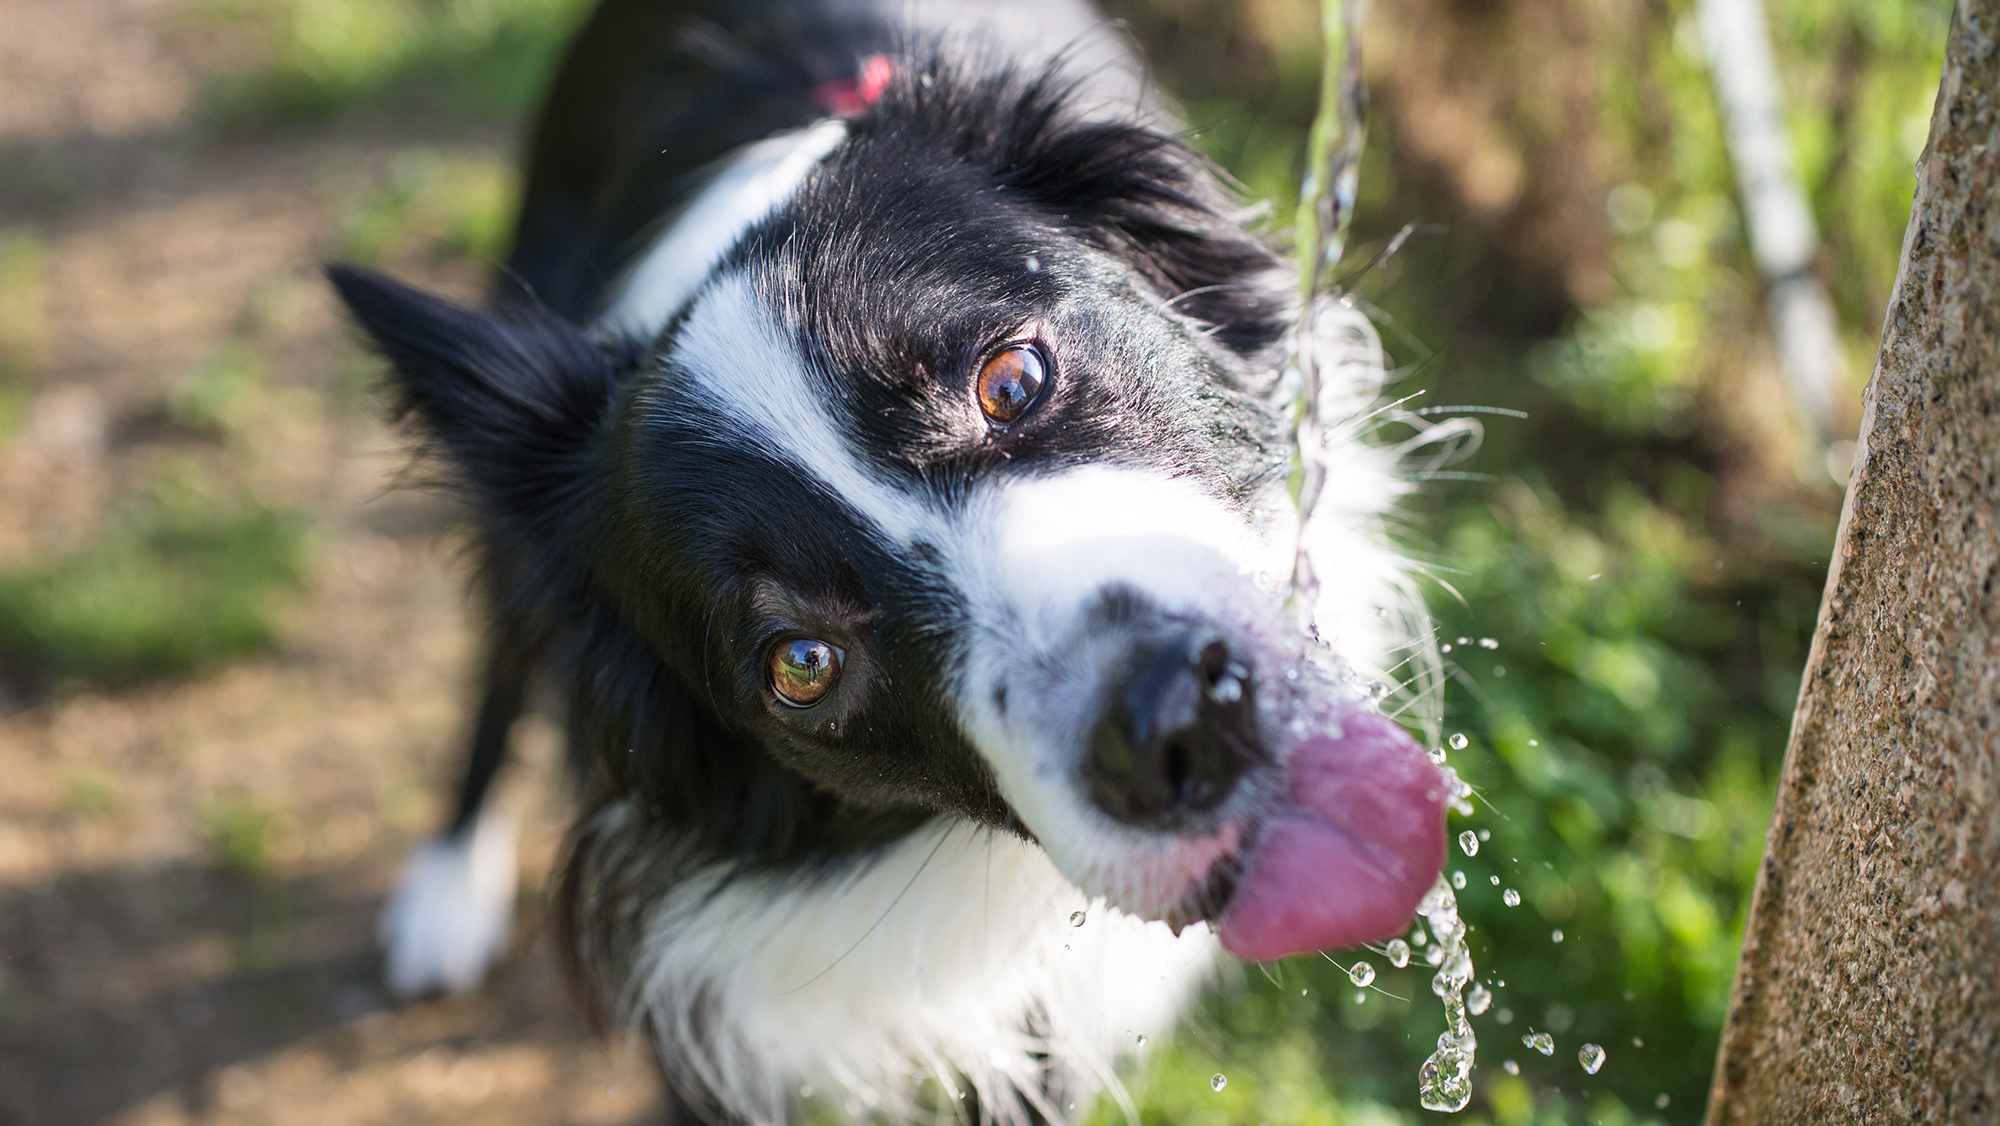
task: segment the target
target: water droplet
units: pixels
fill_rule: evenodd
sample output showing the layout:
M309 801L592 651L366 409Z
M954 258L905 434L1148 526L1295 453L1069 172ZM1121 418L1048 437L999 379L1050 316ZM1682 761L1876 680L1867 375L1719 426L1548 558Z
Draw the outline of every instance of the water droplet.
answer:
M1493 666L1492 675L1497 678L1504 678L1506 674L1505 665L1497 665Z
M1377 617L1382 620L1388 620L1390 616L1390 610L1386 607L1378 607L1377 612Z
M1432 748L1427 753L1428 757L1433 764L1442 766L1447 761L1447 754L1443 748Z
M1421 947L1425 945L1428 937L1422 926L1418 924L1413 926L1409 939L1410 946Z
M1485 1013L1491 1005L1492 999L1492 993L1481 984L1475 983L1470 988L1467 995L1466 1002L1468 1012L1475 1016Z
M1539 747L1539 741L1535 739L1528 739L1527 745L1531 747Z
M1502 899L1505 905L1511 907L1516 907L1520 905L1521 901L1521 895L1516 889L1508 888L1503 891Z
M1517 1076L1521 1073L1518 1063L1511 1059L1502 1060L1502 1068L1510 1075Z
M1665 1093L1661 1093L1654 1099L1654 1105L1659 1109L1666 1109L1670 1103L1670 1099L1669 1095Z
M1349 979L1358 987L1367 987L1374 981L1376 974L1374 967L1366 961L1358 961L1348 972Z
M1579 1049L1578 1058L1580 1064L1587 1074L1596 1074L1602 1066L1606 1058L1605 1050L1600 1046L1593 1043L1586 1043Z
M1500 883L1500 877L1497 875L1491 875L1489 878L1489 882L1494 886L1498 886Z
M1370 684L1368 688L1368 695L1371 700L1379 702L1385 699L1391 692L1390 686L1385 683L1377 681Z
M1073 927L1080 927L1085 924L1087 916L1085 910L1076 910L1069 917L1069 924Z
M1632 1037L1632 1044L1634 1048L1644 1048L1644 1043L1642 1039L1638 1037Z
M1478 643L1482 649L1495 650L1500 646L1497 639L1489 637L1481 637Z
M1448 741L1449 746L1454 750L1465 750L1469 744L1469 738L1462 732L1451 735Z
M1391 965L1397 968L1403 968L1408 965L1411 954L1410 945L1405 940L1399 938L1389 940L1385 945L1385 953Z
M1601 572L1599 573L1593 573L1588 576L1588 581L1594 581L1601 578Z
M1138 1046L1144 1046L1147 1042L1147 1037L1143 1034L1139 1034L1135 1036L1135 1041Z
M1483 842L1490 840L1491 833L1489 829L1482 828L1478 832L1479 839Z
M1031 274L1037 273L1041 270L1041 265L1037 257L1031 255L1026 257L1025 264L1027 272Z
M1504 1025L1510 1024L1514 1018L1514 1012L1509 1008L1504 1007L1496 1011L1495 1015L1495 1019L1497 1023Z
M1469 644L1471 639L1468 637L1461 636L1456 639L1456 644L1463 645Z
M1462 890L1466 887L1466 877L1462 870L1454 870L1451 877L1452 884L1455 889Z
M1434 967L1441 965L1447 953L1443 944L1433 945L1426 949L1425 956L1426 963Z
M1549 1033L1537 1032L1524 1035L1521 1040L1523 1044L1545 1056L1552 1056L1554 1049L1553 1038Z
M1441 647L1441 652L1446 653L1450 653L1453 649L1452 643L1444 643Z
M1226 1088L1228 1080L1225 1075L1218 1073L1211 1078L1209 1085L1214 1092L1220 1092Z
M1366 1003L1367 998L1367 993L1362 990L1356 990L1354 994L1354 1003L1358 1005Z
M1561 929L1552 930L1551 937L1551 941L1558 944L1564 941L1564 935Z
M1308 995L1308 989L1301 989L1301 996L1304 997Z
M1458 842L1461 849L1468 857L1478 854L1480 841L1478 836L1473 830L1464 830L1458 836Z

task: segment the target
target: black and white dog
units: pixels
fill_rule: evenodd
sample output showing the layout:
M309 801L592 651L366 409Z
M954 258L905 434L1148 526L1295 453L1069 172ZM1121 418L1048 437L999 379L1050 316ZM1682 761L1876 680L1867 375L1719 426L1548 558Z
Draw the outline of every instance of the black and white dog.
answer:
M472 987L505 945L514 887L513 829L481 804L532 676L557 687L587 798L559 876L556 909L566 951L602 1015L641 1026L660 1052L675 1122L782 1124L812 1088L853 1112L892 1117L946 1097L988 1120L1069 1121L1146 1035L1160 1036L1225 951L1255 961L1384 938L1402 929L1442 866L1446 780L1361 686L1400 662L1417 610L1380 524L1398 492L1392 452L1359 438L1382 378L1378 346L1358 315L1325 334L1333 416L1327 496L1304 534L1323 580L1315 645L1301 641L1281 597L1295 538L1279 373L1297 311L1285 262L1238 224L1230 195L1175 135L1123 39L1072 0L608 0L580 32L535 135L516 246L489 310L460 309L359 269L332 270L338 291L394 368L400 399L452 471L472 511L493 625L482 701L456 822L417 854L383 921L390 981L401 992Z

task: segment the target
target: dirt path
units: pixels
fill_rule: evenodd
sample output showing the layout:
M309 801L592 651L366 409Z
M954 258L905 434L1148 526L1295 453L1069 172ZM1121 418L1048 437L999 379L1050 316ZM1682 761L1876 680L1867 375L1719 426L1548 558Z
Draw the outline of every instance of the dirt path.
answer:
M641 1057L594 1042L573 1014L537 932L537 885L558 842L560 803L549 797L556 737L539 719L519 732L531 763L512 779L505 799L528 814L520 940L487 992L398 1008L379 989L373 920L406 849L440 817L439 798L461 730L469 628L446 506L431 496L391 487L407 459L356 387L364 368L315 273L334 236L411 152L450 168L505 169L507 136L493 127L340 125L232 140L199 125L202 76L256 48L190 0L9 0L0 7L0 244L34 258L27 363L11 430L0 436L0 569L76 548L163 477L192 476L210 493L309 516L308 577L285 609L276 651L188 680L114 689L70 685L0 697L0 1123L617 1123L645 1120L656 1094ZM191 434L159 423L160 404L224 357L250 355L259 379L219 434ZM459 294L477 287L478 263L421 247L388 253L394 269Z

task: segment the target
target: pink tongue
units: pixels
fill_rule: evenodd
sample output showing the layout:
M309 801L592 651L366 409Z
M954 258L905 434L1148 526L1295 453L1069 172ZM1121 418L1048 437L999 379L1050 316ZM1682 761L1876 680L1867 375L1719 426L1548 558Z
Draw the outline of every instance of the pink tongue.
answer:
M1340 736L1314 736L1296 748L1288 764L1288 803L1266 826L1218 928L1223 947L1240 958L1259 962L1384 939L1400 932L1435 881L1445 857L1444 814L1447 794L1443 777L1417 744L1395 722L1374 713L1356 712L1342 717Z

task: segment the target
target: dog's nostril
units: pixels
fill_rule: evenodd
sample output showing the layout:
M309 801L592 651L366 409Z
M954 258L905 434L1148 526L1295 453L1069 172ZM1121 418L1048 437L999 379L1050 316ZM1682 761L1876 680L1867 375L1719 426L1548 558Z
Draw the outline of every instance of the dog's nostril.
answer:
M1180 634L1137 647L1123 680L1115 682L1092 734L1085 769L1095 803L1119 820L1151 827L1172 828L1185 818L1213 808L1226 799L1257 752L1250 672L1214 634Z

